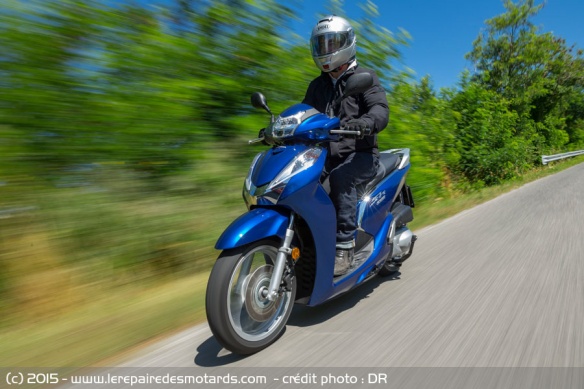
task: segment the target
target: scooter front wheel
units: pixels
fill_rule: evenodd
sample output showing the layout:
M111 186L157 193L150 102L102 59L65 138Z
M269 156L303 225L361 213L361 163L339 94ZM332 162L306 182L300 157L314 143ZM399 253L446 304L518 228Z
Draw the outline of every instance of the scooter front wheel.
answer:
M273 343L283 332L293 307L296 291L296 277L288 277L288 284L286 290L282 290L272 302L266 297L278 251L277 242L270 240L263 240L241 247L223 251L219 257L212 270L207 287L206 298L206 310L209 326L215 337L223 347L237 354L251 354L259 351Z

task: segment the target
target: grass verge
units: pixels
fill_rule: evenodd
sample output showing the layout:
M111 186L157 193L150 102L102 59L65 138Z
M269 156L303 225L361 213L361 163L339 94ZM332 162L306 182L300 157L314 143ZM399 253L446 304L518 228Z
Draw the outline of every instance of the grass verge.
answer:
M83 307L47 321L8 331L0 335L0 342L2 349L0 356L0 366L59 367L71 367L98 366L105 360L138 344L146 342L154 337L203 320L204 316L204 297L208 274L200 274L145 290L138 291L130 287L102 297L98 300Z

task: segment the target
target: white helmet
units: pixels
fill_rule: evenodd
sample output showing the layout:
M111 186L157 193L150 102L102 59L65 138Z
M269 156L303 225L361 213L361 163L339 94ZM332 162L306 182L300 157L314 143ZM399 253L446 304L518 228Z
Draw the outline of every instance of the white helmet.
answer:
M347 20L335 15L331 15L319 21L313 29L310 40L313 59L318 68L325 72L331 72L346 63L349 63L356 55L356 37L353 29Z

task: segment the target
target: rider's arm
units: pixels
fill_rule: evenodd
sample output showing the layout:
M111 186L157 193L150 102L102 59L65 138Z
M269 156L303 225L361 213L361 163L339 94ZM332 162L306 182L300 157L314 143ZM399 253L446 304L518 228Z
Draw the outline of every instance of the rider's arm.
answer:
M363 94L365 104L367 108L367 112L360 117L367 121L373 133L378 133L384 129L387 125L389 120L389 108L386 93L382 86L381 86L378 78L375 72L371 72L374 82L373 86Z

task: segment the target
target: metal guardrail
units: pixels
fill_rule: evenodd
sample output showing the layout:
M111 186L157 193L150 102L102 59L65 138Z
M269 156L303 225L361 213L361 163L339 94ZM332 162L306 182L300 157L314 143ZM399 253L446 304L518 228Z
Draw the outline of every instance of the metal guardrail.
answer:
M579 155L584 155L584 150L579 150L581 151L576 151L559 154L546 156L547 155L542 155L542 164L546 165L547 163L565 158L571 157Z

